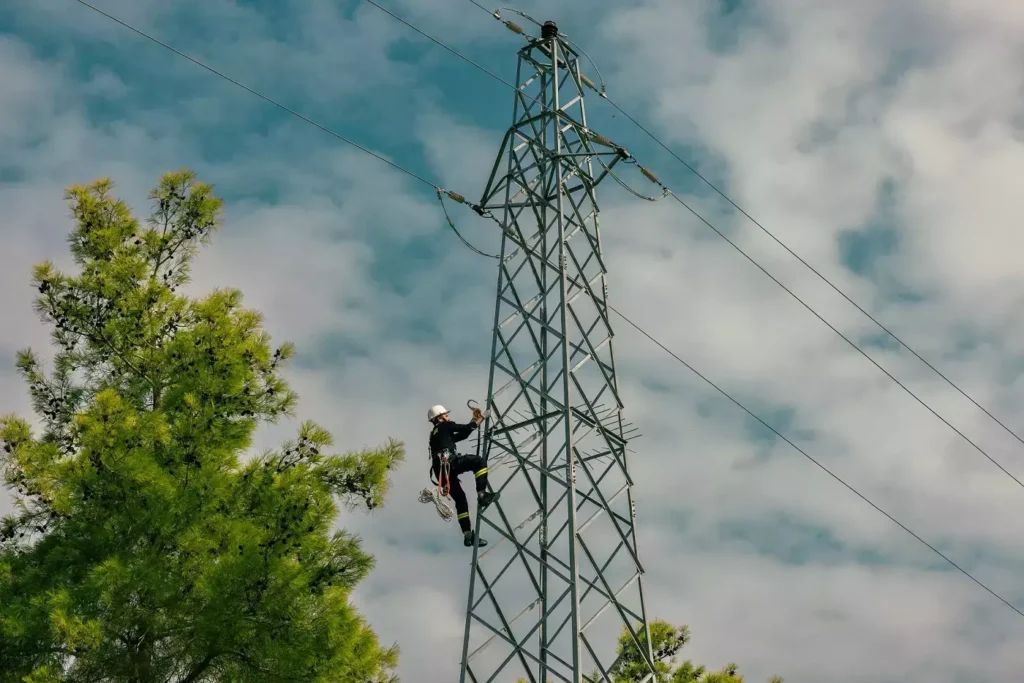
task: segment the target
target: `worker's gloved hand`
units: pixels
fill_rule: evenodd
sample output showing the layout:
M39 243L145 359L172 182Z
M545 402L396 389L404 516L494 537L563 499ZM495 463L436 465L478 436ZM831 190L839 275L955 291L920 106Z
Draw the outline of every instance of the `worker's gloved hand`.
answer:
M482 410L478 406L473 409L473 419L472 417L473 422L477 424L477 425L481 424L484 419L484 415Z

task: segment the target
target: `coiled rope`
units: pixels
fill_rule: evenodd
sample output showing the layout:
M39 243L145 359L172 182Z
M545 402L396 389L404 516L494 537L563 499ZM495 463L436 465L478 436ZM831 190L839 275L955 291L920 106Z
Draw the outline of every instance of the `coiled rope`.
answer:
M419 493L419 502L425 504L433 503L440 518L446 522L450 522L454 517L455 513L452 507L447 504L439 491L436 487L426 487Z

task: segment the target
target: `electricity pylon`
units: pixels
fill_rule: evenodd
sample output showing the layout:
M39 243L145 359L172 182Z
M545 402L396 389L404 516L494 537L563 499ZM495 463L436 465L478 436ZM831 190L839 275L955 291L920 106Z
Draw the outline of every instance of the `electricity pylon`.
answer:
M545 23L540 40L533 38L519 52L513 123L506 134L478 210L497 219L503 228L488 393L489 412L482 448L491 468L503 460L502 475L491 472L492 488L502 491L500 500L478 514L476 529L491 545L474 548L460 683L513 682L521 678L530 683L610 681L616 662L617 638L625 627L637 649L630 671L646 682L655 680L635 530L635 510L626 458L630 427L624 422L614 359L605 262L602 254L595 189L629 153L587 128L583 87L593 85L580 71L580 55L551 22Z

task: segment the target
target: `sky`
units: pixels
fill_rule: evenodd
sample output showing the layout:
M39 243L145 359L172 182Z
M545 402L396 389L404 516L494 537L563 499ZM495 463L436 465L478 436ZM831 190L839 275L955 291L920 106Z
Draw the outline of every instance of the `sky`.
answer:
M439 401L459 413L468 398L485 398L496 265L464 248L447 227L431 188L69 0L38 0L0 6L0 412L29 413L26 389L12 372L16 349L47 349L47 331L31 312L30 265L46 258L67 264L65 186L108 176L141 216L148 211L145 194L162 172L188 165L226 200L224 228L196 264L193 292L236 286L265 317L269 334L299 347L288 377L300 395L299 417L318 420L346 450L402 438L409 451L386 506L372 514L344 514L338 524L359 533L378 566L352 599L385 641L401 645L403 681L442 683L457 677L470 560L457 531L416 500L426 475L426 409ZM1024 6L1002 0L888 1L792 0L564 0L556 4L529 0L517 8L557 23L596 63L612 98L804 259L1017 434L1024 434L1024 330L1023 207L1014 187L1024 160ZM628 416L642 431L632 463L649 613L693 630L685 655L714 668L734 660L752 682L778 673L791 683L1007 681L1024 667L1024 620L732 404L643 336L619 322L616 353ZM596 96L588 102L593 128L621 143L733 241L964 435L957 434L677 203L644 203L617 189L602 190L602 223L613 304L641 327L999 595L1024 610L1023 489L977 450L1024 480L1024 445L908 352ZM478 197L511 116L511 91L362 0L268 2L96 0L98 6L435 183ZM518 38L465 0L380 0L385 6L507 80L514 80ZM495 225L456 205L452 214L464 235L485 252L498 249ZM295 424L261 432L261 443L280 441ZM626 178L644 193L652 188L636 173Z

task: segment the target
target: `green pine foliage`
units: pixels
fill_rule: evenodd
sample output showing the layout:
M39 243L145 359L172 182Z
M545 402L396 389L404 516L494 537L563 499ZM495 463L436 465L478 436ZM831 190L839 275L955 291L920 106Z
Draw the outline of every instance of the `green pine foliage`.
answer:
M708 671L703 665L695 665L690 659L677 664L676 658L684 646L689 643L691 638L688 626L675 626L662 620L653 620L649 624L651 646L660 681L666 683L745 683L736 664L730 663L718 671ZM642 681L647 670L641 652L628 630L624 630L619 639L618 652L619 658L611 673L615 683L630 683ZM773 676L768 683L784 683L782 678ZM641 633L640 642L641 647L646 646L646 639Z
M681 649L691 640L688 626L675 626L663 620L654 620L649 623L652 649L658 683L744 683L744 678L738 671L737 665L730 663L718 671L707 671L704 666L695 665L690 659L677 664L676 658ZM642 683L649 671L645 659L628 629L623 629L618 640L617 658L610 671L611 683ZM585 680L602 683L607 680L600 673L595 671L586 676ZM783 683L783 679L774 675L767 683ZM645 646L646 639L641 633L640 645ZM519 678L516 683L527 683L525 679Z
M331 436L317 424L303 423L295 440L253 459L243 459L258 425L292 415L297 399L279 373L294 351L289 344L273 349L259 313L243 308L241 292L223 289L196 300L177 291L190 280L190 264L219 227L222 202L188 170L164 175L150 195L154 210L148 223L138 221L105 180L67 190L74 225L68 241L78 273L66 275L49 262L35 266L36 310L51 327L56 356L48 373L31 350L19 353L16 366L28 384L41 433L17 416L0 417L0 465L6 487L16 494L16 513L0 522L0 681L24 683L354 682L393 683L398 649L381 645L373 631L349 603L349 594L374 565L355 536L330 530L341 505L369 510L384 503L390 471L405 457L402 443L391 441L376 449L342 455L330 454Z

